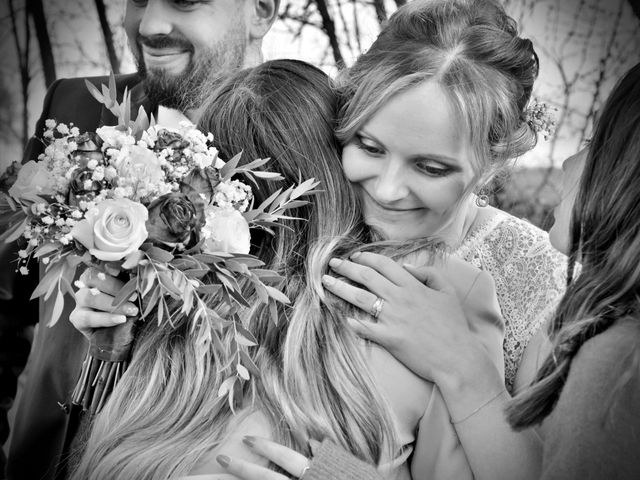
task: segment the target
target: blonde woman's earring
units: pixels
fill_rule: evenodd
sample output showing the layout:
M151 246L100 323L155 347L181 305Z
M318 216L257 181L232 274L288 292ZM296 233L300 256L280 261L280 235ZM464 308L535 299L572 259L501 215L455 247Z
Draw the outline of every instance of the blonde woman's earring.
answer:
M487 206L489 204L489 200L487 195L485 194L478 194L476 197L475 202L477 206L482 208Z

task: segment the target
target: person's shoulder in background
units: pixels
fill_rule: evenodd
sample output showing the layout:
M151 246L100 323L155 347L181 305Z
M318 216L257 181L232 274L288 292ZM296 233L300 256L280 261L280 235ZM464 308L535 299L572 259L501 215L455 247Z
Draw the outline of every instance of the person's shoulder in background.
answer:
M629 318L617 322L607 330L584 343L573 360L566 383L554 410L544 423L545 438L543 479L640 479L640 362L640 319Z

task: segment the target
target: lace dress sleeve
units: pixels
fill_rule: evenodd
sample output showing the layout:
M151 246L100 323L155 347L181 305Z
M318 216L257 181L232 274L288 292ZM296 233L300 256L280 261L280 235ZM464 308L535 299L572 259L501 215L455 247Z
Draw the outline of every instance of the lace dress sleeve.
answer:
M526 221L517 218L500 211L490 220L470 234L457 251L455 255L490 273L494 279L499 303L505 322L504 356L505 360L505 385L511 391L524 349L531 338L545 322L551 318L557 305L565 290L567 261L565 256L554 249L550 244L547 233Z

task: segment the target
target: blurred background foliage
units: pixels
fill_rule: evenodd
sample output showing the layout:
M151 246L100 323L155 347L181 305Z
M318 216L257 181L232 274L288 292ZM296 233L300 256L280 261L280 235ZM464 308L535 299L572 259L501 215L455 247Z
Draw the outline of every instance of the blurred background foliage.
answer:
M558 198L560 167L563 160L577 151L589 137L595 114L617 79L640 58L640 0L502 0L507 10L518 22L522 35L532 40L541 59L541 72L533 96L555 108L557 126L555 135L547 141L541 139L534 150L516 161L511 172L486 187L492 203L547 229L552 221L550 213ZM125 0L6 0L0 3L0 117L0 170L20 158L23 146L33 130L47 88L56 78L135 71L121 24ZM282 0L278 21L265 40L265 58L297 58L311 62L333 75L341 65L350 65L372 42L386 18L408 0Z

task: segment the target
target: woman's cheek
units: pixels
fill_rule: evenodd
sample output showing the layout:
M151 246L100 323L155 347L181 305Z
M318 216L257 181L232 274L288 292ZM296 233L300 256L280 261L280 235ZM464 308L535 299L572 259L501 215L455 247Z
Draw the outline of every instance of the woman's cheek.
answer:
M436 178L424 177L422 186L413 189L421 199L423 205L431 210L442 214L446 214L452 212L458 204L465 192L467 184L462 179L453 177L443 178Z
M362 151L357 147L353 145L348 145L343 148L342 163L344 173L347 179L353 183L358 183L363 181L374 174L374 169L372 163L367 159Z

